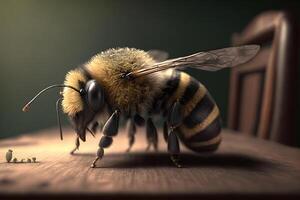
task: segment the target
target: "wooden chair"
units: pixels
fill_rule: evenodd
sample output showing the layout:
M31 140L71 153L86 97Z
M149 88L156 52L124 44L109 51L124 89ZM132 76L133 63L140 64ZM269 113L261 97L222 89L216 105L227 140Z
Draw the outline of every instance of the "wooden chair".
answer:
M290 145L295 145L295 107L297 90L296 89L296 71L297 65L298 47L296 30L297 28L293 19L289 13L281 11L269 11L259 15L239 34L234 34L232 40L234 46L249 44L260 44L261 48L260 52L253 60L248 63L232 69L231 73L230 84L229 104L228 125L229 128L262 138L271 140Z

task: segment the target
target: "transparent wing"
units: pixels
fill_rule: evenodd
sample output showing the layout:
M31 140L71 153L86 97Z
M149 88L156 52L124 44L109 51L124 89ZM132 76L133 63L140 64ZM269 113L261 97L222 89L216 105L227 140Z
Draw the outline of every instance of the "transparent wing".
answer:
M170 55L166 52L161 50L152 49L154 50L149 50L147 53L157 62L161 62L167 60L169 56Z
M159 62L154 65L147 68L138 70L130 73L127 75L133 78L172 68L178 68L180 69L186 67L191 67L203 70L210 71L216 71L225 68L233 67L247 62L251 59L256 55L260 48L258 45L244 45L246 46L232 47L214 50L206 52L201 52L193 54L188 56L171 59L161 62Z

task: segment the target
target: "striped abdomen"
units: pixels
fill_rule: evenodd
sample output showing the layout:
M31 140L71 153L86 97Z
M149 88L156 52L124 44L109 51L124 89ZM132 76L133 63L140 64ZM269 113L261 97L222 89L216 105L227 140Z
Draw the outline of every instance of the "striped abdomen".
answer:
M175 71L168 82L164 92L165 93L162 98L161 109L169 110L171 106L175 101L179 100L182 105L183 122L177 129L178 135L184 144L191 149L198 152L216 150L221 141L221 137L220 133L221 129L221 120L218 107L206 88L198 81L184 72Z

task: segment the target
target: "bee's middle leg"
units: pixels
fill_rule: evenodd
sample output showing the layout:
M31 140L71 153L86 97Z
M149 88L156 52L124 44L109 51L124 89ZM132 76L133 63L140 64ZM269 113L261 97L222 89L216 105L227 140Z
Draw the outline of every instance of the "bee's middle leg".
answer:
M146 151L150 151L149 150L152 144L153 146L155 151L157 151L158 147L158 139L157 130L151 118L148 118L146 126L146 130L147 142L148 144L146 148Z
M95 168L96 164L96 162L102 158L104 154L104 148L108 148L112 143L113 141L112 137L117 135L118 131L119 121L119 111L116 110L107 121L104 126L103 129L103 134L104 134L101 138L98 147L98 149L96 153L96 157L91 165L92 168Z
M126 151L127 152L129 152L131 149L135 141L136 127L134 119L130 119L129 129L128 131L129 145Z

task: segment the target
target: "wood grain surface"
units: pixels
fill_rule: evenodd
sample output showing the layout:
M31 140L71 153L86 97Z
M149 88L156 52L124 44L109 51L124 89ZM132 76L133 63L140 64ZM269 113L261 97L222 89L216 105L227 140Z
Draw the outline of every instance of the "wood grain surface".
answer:
M125 153L128 142L126 132L122 130L114 140L113 145L106 150L104 158L97 164L97 168L93 169L89 167L94 157L100 136L98 133L95 138L88 136L86 143L81 143L80 150L73 156L68 153L73 148L75 136L74 132L69 129L65 129L64 140L60 141L57 129L50 129L30 134L25 134L19 137L0 140L0 195L1 199L13 198L17 199L28 198L32 199L49 197L67 199L67 197L74 199L84 198L107 199L122 197L147 199L156 198L193 198L205 197L209 199L213 197L222 197L241 196L250 197L281 196L300 197L300 150L268 141L249 137L227 130L223 130L223 142L216 153L202 155L194 153L183 148L182 160L184 168L175 168L171 162L166 151L166 145L162 137L160 137L159 152L145 152L146 144L145 134L143 130L138 131L135 143L130 153ZM6 163L5 154L9 148L13 150L13 157L17 157L18 159L36 157L39 163Z

